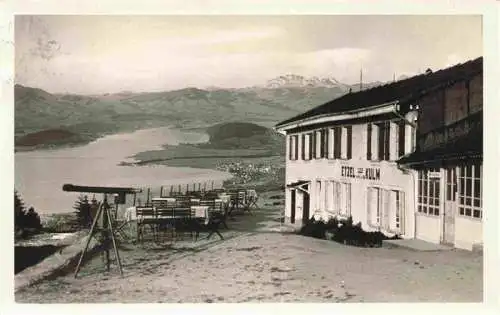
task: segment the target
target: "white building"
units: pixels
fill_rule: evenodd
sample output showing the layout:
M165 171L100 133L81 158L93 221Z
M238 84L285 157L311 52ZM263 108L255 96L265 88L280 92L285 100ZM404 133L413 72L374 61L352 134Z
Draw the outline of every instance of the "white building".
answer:
M429 231L435 222L423 222L417 207L419 192L419 170L410 166L404 167L397 162L411 157L416 149L420 110L419 103L429 92L454 79L461 65L436 72L428 73L355 93L350 93L278 124L275 128L286 135L286 205L285 216L288 223L301 225L314 216L326 219L335 216L345 217L352 216L354 223L361 222L363 228L369 231L378 230L388 235L398 234L404 238L419 238L434 242L443 241ZM442 205L436 201L437 208Z

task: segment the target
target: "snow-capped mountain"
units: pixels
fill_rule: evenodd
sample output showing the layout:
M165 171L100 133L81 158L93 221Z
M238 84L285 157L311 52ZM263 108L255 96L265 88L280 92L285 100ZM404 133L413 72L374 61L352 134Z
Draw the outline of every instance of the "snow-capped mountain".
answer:
M300 75L290 74L282 75L267 81L266 86L268 88L293 87L329 87L327 88L336 87L346 87L347 85L340 82L336 79L332 77L326 78L320 78L316 76L310 77L305 77Z

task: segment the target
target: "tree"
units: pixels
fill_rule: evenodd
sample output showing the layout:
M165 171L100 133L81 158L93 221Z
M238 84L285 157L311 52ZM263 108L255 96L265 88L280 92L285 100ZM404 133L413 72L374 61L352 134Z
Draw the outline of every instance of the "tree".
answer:
M15 231L16 233L21 230L25 225L25 214L26 216L24 204L22 200L19 196L17 191L14 191L14 206L15 216L14 214Z
M21 237L26 237L32 234L36 234L40 231L42 227L40 218L38 214L33 207L30 207L28 211L26 211L24 203L19 195L17 191L14 191L14 209L15 213L14 218L15 231L15 235Z
M85 228L90 227L91 223L92 223L91 210L91 206L88 200L88 199L87 195L80 195L75 203L74 207L77 218L77 223L79 227Z

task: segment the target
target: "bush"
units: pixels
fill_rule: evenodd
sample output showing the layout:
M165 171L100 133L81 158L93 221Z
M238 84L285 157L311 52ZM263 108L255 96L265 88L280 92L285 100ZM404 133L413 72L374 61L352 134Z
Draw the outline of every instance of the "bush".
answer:
M356 224L354 224L351 216L346 219L337 219L336 217L332 218L325 223L321 220L318 221L313 218L301 229L300 234L306 236L324 239L326 231L332 235L332 240L343 244L355 246L366 247L382 246L382 241L388 239L401 239L398 235L389 238L379 231L371 232L364 231L360 222Z
M325 238L326 224L321 220L316 220L315 221L314 216L307 224L302 227L299 233L302 235L316 238L323 239Z
M40 232L42 228L40 217L33 207L30 207L26 212L25 206L22 200L16 190L14 193L14 213L15 236L23 238Z

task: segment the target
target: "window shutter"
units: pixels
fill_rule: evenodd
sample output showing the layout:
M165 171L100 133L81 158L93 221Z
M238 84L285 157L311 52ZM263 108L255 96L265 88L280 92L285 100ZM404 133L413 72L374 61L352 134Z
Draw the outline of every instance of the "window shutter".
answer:
M295 137L294 135L295 141L294 140L295 144L295 148L294 146L295 151L294 158L296 161L299 157L298 152L298 147L299 149L298 144L298 135L296 135Z
M348 126L350 127L347 127L347 159L352 159L352 126Z
M314 143L313 139L315 138L312 133L310 133L309 146L309 160L311 160L313 156L313 148L315 148L315 146L313 146L313 141Z
M385 132L385 128L384 124L380 124L379 126L378 145L378 160L383 160L384 158L384 148Z
M324 129L324 142L323 140L324 146L324 157L328 158L329 156L329 131L328 129Z
M367 193L367 217L368 225L373 225L372 213L373 213L373 192L374 194L373 188L369 187L368 186Z
M371 123L368 123L367 126L367 154L366 156L367 160L371 160L372 152L371 148L372 136L372 127Z
M406 143L405 130L406 126L404 121L402 119L399 124L399 131L398 140L399 144L398 151L398 157L400 157L404 155L405 153L405 141Z
M301 145L301 152L302 160L305 160L305 134L302 134L301 137L302 138Z
M384 135L384 145L385 149L384 156L384 160L390 160L390 122L386 122L384 125L385 132Z
M288 158L290 160L292 160L293 141L293 136L289 135L288 138L288 146L289 144L288 151L289 151Z
M341 156L341 129L342 131L341 127L335 127L334 132L334 140L335 138L334 147L334 157L335 159L339 159Z

